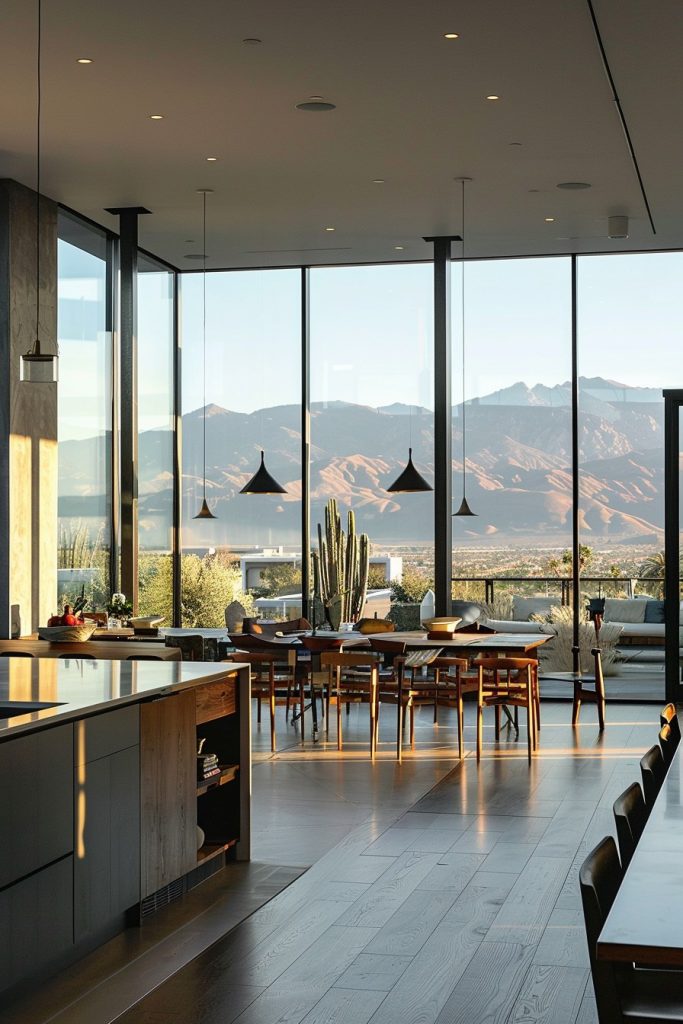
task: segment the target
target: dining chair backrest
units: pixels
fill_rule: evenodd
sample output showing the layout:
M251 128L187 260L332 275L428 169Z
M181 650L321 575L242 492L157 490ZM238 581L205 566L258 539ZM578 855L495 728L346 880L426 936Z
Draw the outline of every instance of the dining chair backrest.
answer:
M245 633L230 634L231 640L235 646L245 650L275 650L286 651L289 645L286 643L281 643L263 636Z
M32 653L19 651L0 651L0 657L11 658L33 658L34 656Z
M375 638L369 638L370 648L373 652L398 656L405 654L407 643L395 640L387 640Z
M477 657L472 660L472 665L485 671L516 671L536 667L538 663L535 659L528 658L506 657Z
M620 1024L623 1019L618 992L618 974L621 969L610 962L597 960L596 949L598 938L619 889L623 876L616 845L611 835L602 840L588 855L581 866L579 873L580 888L591 969L599 1021Z
M497 633L495 629L482 623L476 622L467 623L457 628L454 632L459 633L464 633L469 634L469 633L492 634Z
M616 825L622 869L625 871L631 860L641 836L647 820L647 810L640 785L636 782L630 785L617 799L612 806Z
M372 651L360 652L350 652L329 651L321 653L321 667L334 668L375 667L381 659L381 654Z
M59 660L67 659L72 660L96 660L95 656L91 654L81 653L76 654L72 653L63 653L57 656Z
M643 789L648 815L651 811L665 777L666 772L664 760L660 746L656 745L651 747L641 759L640 764L643 783Z
M660 730L659 735L659 742L666 770L669 767L673 759L676 748L673 739L670 725L663 725Z
M680 725L675 705L669 702L662 710L660 714L660 726L668 725L671 730L671 738L675 749L678 745L680 741L681 735Z
M171 635L165 637L165 646L179 649L181 653L181 660L186 661L204 661L204 640L201 634L190 634L181 636Z

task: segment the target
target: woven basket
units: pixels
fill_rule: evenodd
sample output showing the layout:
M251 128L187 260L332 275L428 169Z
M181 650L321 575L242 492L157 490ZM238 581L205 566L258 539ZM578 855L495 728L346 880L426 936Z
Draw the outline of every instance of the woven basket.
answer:
M93 633L97 627L97 623L91 623L82 625L70 626L70 625L47 627L39 627L38 632L39 639L55 643L64 642L83 642L89 640Z

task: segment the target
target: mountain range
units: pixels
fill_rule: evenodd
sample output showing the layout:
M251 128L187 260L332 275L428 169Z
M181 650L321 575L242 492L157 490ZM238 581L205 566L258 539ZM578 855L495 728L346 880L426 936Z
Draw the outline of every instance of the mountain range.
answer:
M549 387L520 382L466 404L467 497L478 518L454 521L455 543L536 544L541 534L545 546L569 546L571 535L571 385ZM293 405L275 406L244 415L211 404L206 409L207 497L218 521L193 521L201 500L203 411L193 410L182 417L183 483L183 542L186 547L299 544L300 454L300 408ZM433 420L431 410L398 404L377 408L342 402L311 404L311 520L317 524L329 496L355 510L360 528L378 545L425 543L433 536L433 498L432 494L390 494L384 489L402 470L411 444L415 463L428 480L433 480ZM594 378L581 378L579 386L580 516L583 543L660 543L663 523L663 404L660 391ZM139 514L144 546L166 548L172 496L170 433L153 430L141 433L139 440ZM60 515L93 521L104 513L102 471L106 463L107 437L60 443ZM262 446L269 470L288 492L278 496L244 496L238 492L257 467ZM461 497L462 448L461 407L455 405L452 436L455 508Z

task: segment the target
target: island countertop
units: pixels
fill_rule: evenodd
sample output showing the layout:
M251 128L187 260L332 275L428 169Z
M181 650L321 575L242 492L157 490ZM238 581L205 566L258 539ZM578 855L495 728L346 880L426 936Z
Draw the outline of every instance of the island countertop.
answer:
M55 706L3 719L0 709L0 741L43 727L83 718L95 713L223 679L229 673L248 667L239 663L219 663L132 661L105 661L69 659L1 658L0 663L0 704L17 701L51 703Z

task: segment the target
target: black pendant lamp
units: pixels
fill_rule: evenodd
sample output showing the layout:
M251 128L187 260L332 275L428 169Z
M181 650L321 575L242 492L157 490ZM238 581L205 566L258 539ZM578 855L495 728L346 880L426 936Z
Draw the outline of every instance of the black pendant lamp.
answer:
M457 511L451 515L459 517L473 517L478 515L470 509L466 496L466 440L465 436L466 418L465 383L466 379L465 368L465 185L471 178L464 177L459 179L462 187L462 240L461 285L462 345L462 462L463 494L461 503Z
M241 489L240 493L245 494L281 494L286 493L286 489L279 484L268 471L265 465L265 454L263 449L260 454L261 459L259 467L257 471L245 486Z
M206 497L206 197L208 193L214 191L209 189L201 189L197 191L203 196L203 247L202 251L203 261L203 499L199 512L192 518L198 520L212 520L217 518L211 511L208 505Z
M432 491L432 487L417 470L412 460L412 447L409 447L409 456L407 464L405 468L391 485L385 489L393 493L412 493ZM412 404L409 411L409 430L410 440L412 440Z
M42 0L38 0L37 7L37 97L36 140L36 301L35 328L35 340L31 349L20 358L20 378L21 382L42 383L53 383L58 381L58 357L56 353L46 353L41 349L40 336L40 197L41 177L40 173L41 129L41 43L42 39L41 8Z

